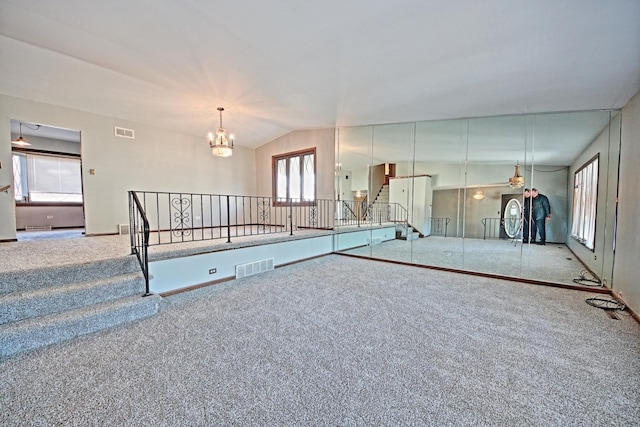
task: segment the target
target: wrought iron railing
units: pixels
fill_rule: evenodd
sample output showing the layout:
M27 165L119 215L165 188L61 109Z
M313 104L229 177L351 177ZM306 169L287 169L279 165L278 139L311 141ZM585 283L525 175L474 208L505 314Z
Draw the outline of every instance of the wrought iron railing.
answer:
M442 236L447 237L448 225L450 221L450 218L441 218L431 217L430 220L431 224L430 231L430 235L438 236Z
M406 209L398 203L384 204L343 200L339 206L341 210L336 220L336 225L354 225L359 227L363 225L381 224L386 222L390 222L398 224L406 224L408 217L408 213Z
M148 253L150 230L150 225L143 206L135 192L129 191L129 206L131 253L136 255L142 270L145 280L145 294L142 296L147 296L151 295L149 284Z
M500 238L500 231L502 223L502 218L482 218L481 222L483 226L483 239L492 238Z
M246 236L279 233L294 234L294 230L311 229L333 230L334 226L347 225L378 224L390 222L407 227L408 211L399 204L365 204L361 202L318 199L311 201L300 201L295 199L279 200L275 203L271 197L161 192L129 191L131 253L136 255L145 277L145 295L150 295L149 286L148 248L152 246L186 242L221 239L231 242L234 238Z
M224 195L188 193L156 192L136 191L135 193L139 199L149 221L150 233L149 246L196 241L224 239L228 242L237 237L287 232L291 234L297 229L332 229L335 202L331 200L317 199L313 201L301 201L294 199L289 199L275 203L272 197Z

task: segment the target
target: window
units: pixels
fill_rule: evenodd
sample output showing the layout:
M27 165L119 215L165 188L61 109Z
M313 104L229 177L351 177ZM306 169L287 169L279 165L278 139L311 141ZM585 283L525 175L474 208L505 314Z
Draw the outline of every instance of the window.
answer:
M81 164L80 159L66 156L23 153L14 152L12 156L13 164L14 186L15 199L17 203L82 203Z
M301 151L279 155L273 157L273 183L274 205L287 205L290 199L293 204L307 204L315 202L316 186L316 169L315 164L316 152L315 148Z
M597 205L598 179L598 170L599 156L592 159L575 173L574 178L573 214L572 223L571 235L583 244L589 249L594 250L595 242L596 209Z

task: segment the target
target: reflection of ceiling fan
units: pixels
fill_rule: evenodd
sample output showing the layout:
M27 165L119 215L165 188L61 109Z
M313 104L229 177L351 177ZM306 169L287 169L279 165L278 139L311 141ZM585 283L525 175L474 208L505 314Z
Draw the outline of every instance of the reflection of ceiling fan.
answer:
M5 185L7 186L4 186L0 188L0 192L3 192L8 193L8 189L10 188L10 185Z

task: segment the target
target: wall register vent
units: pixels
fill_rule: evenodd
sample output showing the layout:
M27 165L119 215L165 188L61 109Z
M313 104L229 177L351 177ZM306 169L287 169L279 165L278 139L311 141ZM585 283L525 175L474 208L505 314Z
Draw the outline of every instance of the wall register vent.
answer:
M274 269L274 258L267 259L239 265L236 265L236 279L246 277L272 270Z
M48 231L52 230L52 229L51 225L28 225L26 226L25 227L25 231Z
M133 139L135 138L134 134L134 130L120 127L114 127L115 131L115 136L126 138Z
M121 235L128 235L130 230L129 224L118 224L117 229L118 227L118 234Z

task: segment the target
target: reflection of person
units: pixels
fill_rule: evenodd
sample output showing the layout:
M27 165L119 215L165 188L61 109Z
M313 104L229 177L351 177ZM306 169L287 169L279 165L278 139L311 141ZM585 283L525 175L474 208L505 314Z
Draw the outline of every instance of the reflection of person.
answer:
M530 199L531 194L529 188L524 188L523 213L523 242L528 244L531 230L530 216L531 209L531 197ZM533 236L535 239L535 231Z
M537 189L533 188L531 192L532 205L531 208L532 219L531 236L532 240L535 241L536 233L540 235L540 241L537 243L544 246L546 242L546 220L548 220L552 217L548 198L544 195L539 193Z

